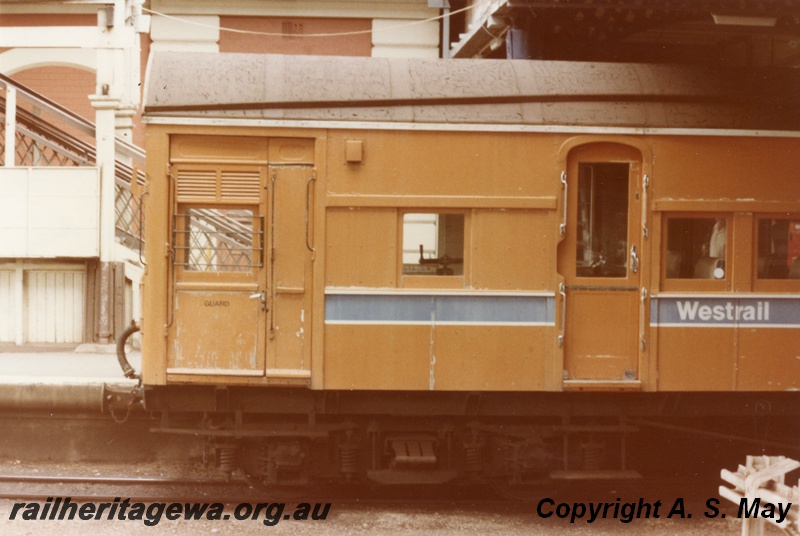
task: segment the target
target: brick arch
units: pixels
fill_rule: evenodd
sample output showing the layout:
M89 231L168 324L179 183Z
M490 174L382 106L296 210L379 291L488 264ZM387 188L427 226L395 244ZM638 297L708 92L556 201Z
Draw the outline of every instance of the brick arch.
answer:
M95 73L84 68L62 65L49 65L27 68L10 75L14 80L47 97L90 121L94 121L95 113L88 96L95 93L96 78Z

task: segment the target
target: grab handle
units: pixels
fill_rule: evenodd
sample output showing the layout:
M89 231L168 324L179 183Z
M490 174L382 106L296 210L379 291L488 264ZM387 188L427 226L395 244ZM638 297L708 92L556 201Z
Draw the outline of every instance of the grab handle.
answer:
M311 252L315 252L315 248L311 245L310 240L310 227L309 223L310 217L310 198L312 189L311 188L312 182L316 182L316 175L312 174L311 178L307 181L306 202L305 225L306 229L306 245L307 249Z
M559 232L562 238L565 234L567 223L568 192L567 175L565 171L562 171L561 176L561 182L563 186L563 220L560 226Z
M559 283L559 293L562 298L562 302L560 324L560 334L558 337L558 346L563 348L565 337L566 311L566 287L564 283Z

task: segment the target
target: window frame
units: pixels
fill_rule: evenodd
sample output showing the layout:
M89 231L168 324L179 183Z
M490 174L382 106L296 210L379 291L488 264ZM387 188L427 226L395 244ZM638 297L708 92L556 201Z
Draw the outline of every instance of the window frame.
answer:
M695 212L677 211L661 212L661 241L659 266L660 278L660 289L667 292L671 291L730 292L733 287L733 265L736 229L734 214L729 212L699 211ZM726 224L725 277L721 279L672 278L667 277L667 264L669 221L671 219L725 219Z
M761 220L769 220L773 219L777 220L800 221L800 213L784 212L775 213L765 212L756 212L752 213L753 227L752 256L752 287L755 292L791 292L796 293L800 292L800 279L769 279L759 277L758 271L759 253L760 249L759 224Z
M470 279L471 222L471 209L443 209L432 207L412 207L398 210L397 219L398 232L397 237L397 280L401 288L428 288L459 289L466 288ZM405 231L404 220L406 214L434 214L438 215L449 214L462 215L464 219L464 230L463 273L459 275L413 274L405 274L403 267L403 247Z
M178 281L189 282L207 282L211 281L230 282L252 282L264 268L266 244L266 232L265 223L258 204L222 204L210 202L211 203L179 203L170 223L170 233L172 237L172 252L170 261ZM251 231L252 236L251 255L252 263L248 265L246 270L191 270L186 264L189 253L187 224L187 216L191 210L199 209L248 210L252 212L251 219L253 223Z
M585 280L588 285L601 285L608 284L612 285L640 278L630 270L630 252L633 245L640 247L641 240L634 220L639 220L640 216L634 214L640 210L637 191L637 185L630 179L633 171L633 163L628 161L600 160L577 161L578 175L575 197L576 204L574 222L576 229L574 263L570 270L574 278ZM582 168L596 166L625 166L624 185L624 190L626 197L625 206L625 231L623 235L625 242L625 247L622 253L622 263L615 265L623 268L621 275L615 275L588 273L579 273L578 256L578 248L583 245L578 235L581 228L581 197L583 173ZM596 185L592 183L588 204L589 222L589 227L594 227L596 210L595 197ZM593 244L595 235L590 233L592 240L588 243ZM594 171L588 178L594 179ZM617 218L612 212L612 218ZM632 198L636 195L636 201Z

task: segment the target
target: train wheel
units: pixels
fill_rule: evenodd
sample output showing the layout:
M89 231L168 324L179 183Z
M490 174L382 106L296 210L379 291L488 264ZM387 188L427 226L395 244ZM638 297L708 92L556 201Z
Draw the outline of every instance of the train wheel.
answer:
M238 464L240 471L248 484L256 489L263 490L267 489L274 490L274 486L287 486L304 487L310 485L310 478L307 443L301 439L280 439L254 442L243 442L238 452Z

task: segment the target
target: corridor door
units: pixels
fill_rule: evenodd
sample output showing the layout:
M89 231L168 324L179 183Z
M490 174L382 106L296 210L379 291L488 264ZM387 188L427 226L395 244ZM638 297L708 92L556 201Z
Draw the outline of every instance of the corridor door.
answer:
M641 301L641 247L642 243L641 206L641 157L638 151L617 144L593 144L575 149L569 155L567 171L567 221L564 240L559 249L559 272L564 278L561 294L562 334L560 338L564 353L564 381L587 380L632 381L638 379Z

